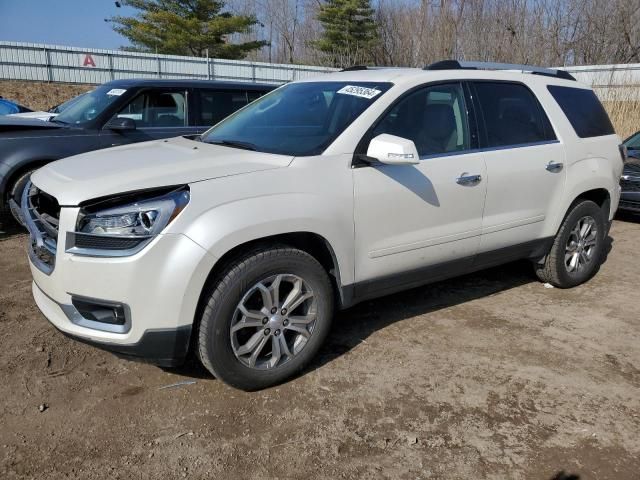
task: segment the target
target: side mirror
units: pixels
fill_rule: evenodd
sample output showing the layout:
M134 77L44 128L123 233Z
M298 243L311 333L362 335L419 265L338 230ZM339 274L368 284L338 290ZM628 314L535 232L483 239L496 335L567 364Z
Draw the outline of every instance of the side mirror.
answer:
M419 163L419 156L415 145L413 141L408 139L388 134L381 134L372 139L369 145L366 155L379 161L382 163L392 165L411 165Z
M134 120L130 118L124 117L117 117L112 119L106 124L105 128L116 131L130 131L136 129L136 124Z

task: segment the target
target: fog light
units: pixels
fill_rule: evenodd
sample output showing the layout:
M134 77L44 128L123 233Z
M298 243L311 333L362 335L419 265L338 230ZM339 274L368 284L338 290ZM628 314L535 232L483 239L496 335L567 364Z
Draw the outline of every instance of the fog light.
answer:
M124 306L116 303L109 303L84 299L80 299L76 297L72 297L72 303L83 318L93 321L113 325L124 325L126 320Z

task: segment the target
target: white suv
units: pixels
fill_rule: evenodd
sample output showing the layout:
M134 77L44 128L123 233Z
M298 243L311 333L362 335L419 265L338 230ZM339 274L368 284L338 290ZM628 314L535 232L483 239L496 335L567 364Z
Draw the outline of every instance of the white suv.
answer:
M446 61L422 69L376 69L358 68L287 84L242 109L196 139L175 138L96 151L52 163L36 172L22 198L22 212L31 234L30 257L35 301L46 317L63 333L116 353L166 365L177 365L193 350L211 374L236 387L249 390L276 384L297 373L312 359L327 336L335 308L347 308L356 302L517 259L530 258L540 279L561 288L572 287L589 279L599 268L609 225L619 202L619 180L623 166L619 139L595 94L565 72L524 66L471 64Z

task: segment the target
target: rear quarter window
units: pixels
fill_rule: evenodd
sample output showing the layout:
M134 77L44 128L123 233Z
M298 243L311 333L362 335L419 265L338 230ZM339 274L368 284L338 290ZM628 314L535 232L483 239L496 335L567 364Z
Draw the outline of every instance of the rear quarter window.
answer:
M614 129L604 108L593 91L588 89L583 89L568 87L549 85L548 90L561 108L577 134L581 138L587 138L615 134Z

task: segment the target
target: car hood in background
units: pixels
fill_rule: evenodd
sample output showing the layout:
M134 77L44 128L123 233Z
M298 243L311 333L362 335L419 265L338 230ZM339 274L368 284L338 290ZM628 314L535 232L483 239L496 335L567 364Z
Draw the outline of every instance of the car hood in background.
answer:
M0 116L0 132L27 130L48 129L57 129L62 128L65 126L59 123L58 124L45 121L35 118L25 118L16 116L17 114Z
M172 139L140 143L90 152L50 163L32 175L32 181L40 189L56 197L61 206L74 206L84 201L114 194L165 186L186 184L204 180L289 166L293 157L251 151L204 143L178 137Z
M34 112L29 112L10 114L5 117L11 118L30 119L37 119L42 121L46 121L56 116L58 114L49 112L39 111L32 111Z

